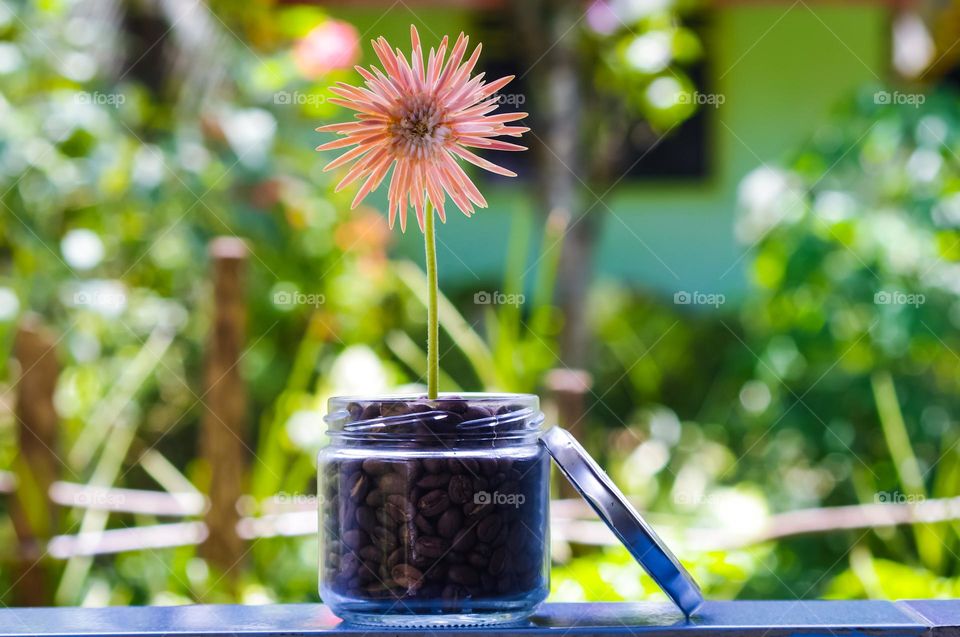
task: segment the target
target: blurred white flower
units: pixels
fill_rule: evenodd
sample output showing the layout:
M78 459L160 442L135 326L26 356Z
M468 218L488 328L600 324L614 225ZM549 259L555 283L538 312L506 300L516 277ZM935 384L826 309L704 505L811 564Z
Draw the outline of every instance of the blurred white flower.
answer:
M262 109L251 108L227 112L222 119L223 131L229 144L240 162L248 167L257 167L263 164L270 152L277 126L277 122L272 114Z
M384 392L388 390L388 378L380 360L370 348L360 345L355 345L347 348L338 357L332 366L330 376L333 383L333 395L375 394Z
M68 231L61 241L61 252L66 263L73 269L84 271L94 268L102 261L105 252L103 242L96 233L88 229L81 228Z
M668 109L679 103L683 88L679 82L673 77L660 77L651 82L646 91L646 97L653 106L659 109Z
M18 316L20 308L20 303L16 294L11 288L5 287L0 287L0 321L10 321Z
M635 68L646 73L656 73L666 68L672 59L671 38L666 32L656 31L636 37L628 46L625 52L626 61Z
M738 205L741 211L736 223L735 232L738 239L744 242L753 242L758 240L779 224L795 222L802 217L806 206L805 192L798 177L792 173L768 167L761 167L748 174L741 182L738 188Z

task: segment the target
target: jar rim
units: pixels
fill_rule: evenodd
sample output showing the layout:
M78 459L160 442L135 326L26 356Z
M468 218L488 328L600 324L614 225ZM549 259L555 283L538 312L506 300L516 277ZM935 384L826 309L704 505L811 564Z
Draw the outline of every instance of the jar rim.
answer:
M539 398L536 394L524 393L468 392L440 392L435 401L498 403L496 402L524 403L524 407L539 408ZM336 408L344 407L350 403L405 402L425 402L429 400L425 393L400 392L396 393L343 395L330 397L327 402L331 412Z
M538 435L544 422L544 416L539 407L539 397L533 394L521 394L478 392L446 392L433 399L428 399L425 394L406 393L372 396L339 396L328 399L328 412L324 419L327 425L327 435L334 439L384 443L391 444L399 442L464 443L497 440L505 442L523 439Z

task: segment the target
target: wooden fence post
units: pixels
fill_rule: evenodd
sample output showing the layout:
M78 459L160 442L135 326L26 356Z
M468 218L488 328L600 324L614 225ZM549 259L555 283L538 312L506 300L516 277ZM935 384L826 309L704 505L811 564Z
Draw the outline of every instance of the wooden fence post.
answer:
M233 237L218 237L211 242L209 252L212 259L214 301L212 329L208 337L204 369L204 410L201 435L201 454L210 469L209 495L210 503L206 518L209 534L200 552L213 566L233 580L244 550L244 543L237 533L237 523L241 520L236 503L244 492L247 475L247 392L240 368L246 334L245 272L248 255L247 245L240 239Z
M19 606L37 606L50 605L52 598L49 565L45 557L45 542L55 533L56 523L55 507L48 500L49 487L57 480L61 461L57 455L58 416L54 406L54 392L60 369L56 354L56 339L36 315L27 315L19 326L14 342L14 354L19 367L16 385L16 410L18 455L14 467L16 486L11 515L19 546L14 587L14 603Z

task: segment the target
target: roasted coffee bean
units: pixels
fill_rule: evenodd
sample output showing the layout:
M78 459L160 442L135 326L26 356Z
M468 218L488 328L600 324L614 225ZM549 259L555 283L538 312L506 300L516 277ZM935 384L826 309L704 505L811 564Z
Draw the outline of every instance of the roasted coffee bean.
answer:
M412 521L416 513L412 503L400 495L389 495L386 502L383 506L388 515L397 523Z
M469 477L464 475L455 475L451 477L448 487L449 498L453 503L461 505L471 501L473 497L472 483Z
M370 486L370 480L362 473L358 471L346 477L344 486L349 496L350 500L354 503L360 503L366 496Z
M430 473L439 473L445 470L446 465L446 461L440 458L424 458L421 462L425 470Z
M351 553L344 556L339 565L339 571L341 575L348 578L355 575L360 565L361 561L357 555Z
M357 553L364 561L375 561L381 559L382 555L382 551L374 545L368 545L359 549Z
M485 593L486 592L491 593L496 591L497 583L497 579L487 573L481 573L480 575L481 585Z
M434 525L425 517L421 514L417 514L414 519L415 526L425 535L434 535L436 532Z
M392 567L391 572L392 579L400 586L409 590L418 588L422 585L423 573L413 566L406 564L398 564Z
M378 527L374 532L372 536L372 540L376 545L380 547L383 552L390 552L397 548L398 542L395 534L393 530L382 527Z
M365 531L358 529L351 529L343 533L342 540L345 545L350 549L355 551L369 542L369 536Z
M364 407L358 420L359 421L375 419L380 417L380 405L377 403L369 403Z
M457 601L467 598L469 594L465 588L454 584L446 585L442 592L442 597L444 600Z
M421 478L417 482L417 486L426 489L433 489L446 487L450 480L451 475L445 472L444 473L428 474Z
M465 564L458 564L451 567L448 572L448 577L451 582L469 587L479 584L479 575L475 569Z
M450 544L446 539L434 536L424 536L419 538L415 541L414 548L416 553L427 558L435 559L441 557L449 550Z
M381 491L377 489L372 489L367 495L365 499L365 503L369 506L374 507L378 507L382 505L383 499L383 495Z
M500 516L496 514L491 514L481 520L477 526L477 536L480 541L489 543L494 541L499 533L502 525L502 520Z
M478 476L473 478L472 482L472 486L475 492L479 491L486 492L490 490L490 483L486 478Z
M388 568L391 568L405 560L405 552L403 548L396 548L388 557L385 563Z
M388 473L380 477L378 484L380 489L383 493L388 495L395 494L402 494L406 492L408 488L408 482L404 476L397 473Z
M486 499L477 498L477 501L469 502L463 505L463 509L464 515L474 521L480 520L493 512L496 506Z
M488 565L491 552L489 546L482 544L477 544L467 556L467 562L476 568L480 570L486 569Z
M381 476L388 473L392 470L392 463L379 458L368 458L362 462L363 471L369 475L376 476Z
M372 533L375 529L377 525L377 517L373 508L366 506L361 506L356 511L356 521L360 528L368 533Z
M417 506L421 513L426 516L431 517L438 515L450 507L450 498L445 490L438 489L431 491L419 499Z
M436 527L437 533L444 538L453 538L459 531L462 527L463 521L463 517L461 511L455 508L449 508L441 515L437 522Z
M467 475L472 477L477 475L479 471L479 465L476 459L470 458L457 458L448 460L448 468L452 474Z
M410 405L408 403L401 401L393 401L381 403L380 408L381 416L386 417L404 415L411 413Z
M473 527L463 529L456 534L451 545L454 550L466 552L473 548L476 543L476 533Z
M363 561L360 566L357 572L357 577L360 581L367 582L377 579L377 573L379 566L377 562L369 561Z
M490 574L495 576L499 576L503 574L507 567L507 563L508 555L506 549L501 547L494 550L491 555L487 569Z

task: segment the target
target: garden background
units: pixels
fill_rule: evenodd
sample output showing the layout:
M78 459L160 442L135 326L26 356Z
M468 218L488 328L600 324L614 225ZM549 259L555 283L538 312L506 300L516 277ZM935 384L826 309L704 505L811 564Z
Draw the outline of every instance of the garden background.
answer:
M206 0L2 0L0 15L0 603L112 605L317 600L315 455L324 442L324 402L329 395L403 388L423 381L426 286L420 234L386 228L384 188L351 213L352 188L335 194L337 171L323 174L315 127L344 117L326 89L336 81L357 81L353 63L375 64L369 40L381 34L402 48L414 23L428 46L462 29L485 45L479 66L491 77L516 74L502 94L502 109L530 111L529 152L507 157L516 181L478 175L492 205L470 220L453 214L439 230L443 388L539 393L552 419L573 429L664 536L711 598L916 598L960 595L960 432L956 418L960 380L960 112L956 93L960 4L944 2L602 0L286 2ZM553 601L659 598L657 589L582 503L555 481Z

